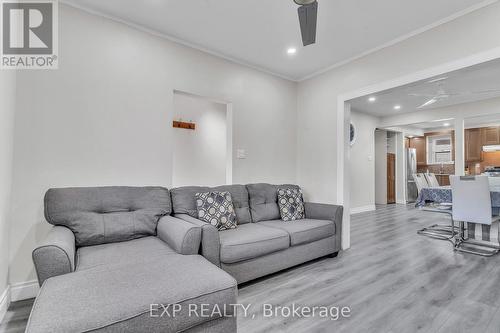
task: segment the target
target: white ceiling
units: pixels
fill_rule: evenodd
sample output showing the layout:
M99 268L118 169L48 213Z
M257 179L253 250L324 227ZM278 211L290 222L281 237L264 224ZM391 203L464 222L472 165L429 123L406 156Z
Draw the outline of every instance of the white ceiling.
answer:
M424 133L445 130L454 129L453 123L453 119L449 119L447 120L443 120L431 122L425 122L406 125L404 127L405 131L404 132L409 135L420 136ZM388 127L387 129L395 128L393 127Z
M454 129L453 119L443 119L435 121L416 123L403 126L407 134L411 135L415 135L419 136L423 133L442 130L449 129ZM464 121L465 128L476 128L492 126L500 126L500 114L497 114L467 118ZM386 130L395 129L395 127L387 127ZM401 127L396 127L397 130L401 129ZM415 132L411 133L413 129Z
M318 0L319 6L317 44L302 48L297 12L297 7L292 0L89 0L62 0L63 2L119 19L163 34L188 45L294 80L299 80L411 34L462 14L485 4L483 0ZM287 55L286 50L290 47L296 47L298 51L294 56Z
M361 97L350 101L352 108L359 111L380 116L386 116L423 110L455 105L493 98L500 96L500 60L495 60L481 64L424 80L378 93L372 96L376 97L376 101L371 103L368 99L370 96ZM419 109L417 108L422 105L438 92L440 88L447 94L451 95L449 98L443 99L429 106ZM437 82L429 82L442 77L447 79ZM394 105L400 105L402 109L398 110L394 109ZM495 92L480 93L489 90L499 90ZM428 96L413 96L410 94L422 94ZM453 94L461 94L454 97Z

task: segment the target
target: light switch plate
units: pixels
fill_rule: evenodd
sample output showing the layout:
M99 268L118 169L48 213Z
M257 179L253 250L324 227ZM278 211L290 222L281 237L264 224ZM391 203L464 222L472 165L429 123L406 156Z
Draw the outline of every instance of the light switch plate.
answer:
M240 159L245 159L246 157L246 153L245 149L237 149L237 158Z

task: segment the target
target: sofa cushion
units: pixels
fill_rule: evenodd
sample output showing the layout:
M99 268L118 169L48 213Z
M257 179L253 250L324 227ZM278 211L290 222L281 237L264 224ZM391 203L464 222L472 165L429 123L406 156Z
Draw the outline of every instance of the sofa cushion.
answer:
M274 252L288 248L290 243L290 238L287 232L276 228L271 228L263 225L259 225L252 223L238 226L238 228L219 232L220 240L220 258L222 263L233 263L265 255Z
M216 227L220 231L229 229L233 229L237 227L237 221L232 202L231 196L229 192L204 192L202 193L196 193L195 196L197 205L198 217L199 219Z
M257 223L264 226L270 227L285 231L290 235L291 246L294 246L312 242L335 235L335 226L334 222L327 220L304 219L285 222L281 220L265 221Z
M223 185L225 186L211 187L192 186L175 188L170 191L172 199L172 209L175 214L187 214L194 218L198 218L196 205L195 194L197 193L215 191L223 192L225 191L230 192L237 219L238 224L250 223L252 221L250 213L248 193L246 187L243 185Z
M151 236L142 238L118 243L97 245L93 246L82 247L77 250L76 266L76 270L82 270L104 265L111 265L121 263L137 263L153 257L175 254L177 253L160 239L155 236Z
M54 277L45 281L34 304L27 327L26 333L51 332L179 332L221 317L218 313L211 313L216 305L222 309L226 304L229 315L235 314L229 304L236 304L237 285L235 280L228 274L198 255L168 255L161 259L147 260L141 263L103 266ZM163 314L163 309L160 305L168 306L170 304L179 304L181 311L173 315L170 306L170 316ZM204 316L201 312L201 304L207 304L208 312L211 316ZM198 315L189 313L189 304L198 309Z
M303 219L305 218L305 214L302 190L295 188L286 188L282 187L277 190L278 204L280 212L281 220L286 221L291 221Z
M54 225L60 225L68 227L75 235L76 246L84 246L118 242L154 235L159 218L171 213L171 203L168 189L160 187L95 187L93 188L71 188L49 189L45 196L45 216L48 222Z
M250 208L253 222L266 221L271 220L280 219L280 213L277 201L277 189L283 187L300 189L295 185L276 185L260 183L261 184L250 184L246 185L248 191L249 197Z

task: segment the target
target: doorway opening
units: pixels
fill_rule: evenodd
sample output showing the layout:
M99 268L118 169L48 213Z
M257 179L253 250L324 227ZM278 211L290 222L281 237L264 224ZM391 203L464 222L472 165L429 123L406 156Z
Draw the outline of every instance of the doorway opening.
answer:
M230 103L220 101L180 91L174 91L173 98L173 130L172 187L199 185L200 186L214 186L232 183L232 107Z
M494 66L500 62L500 48L498 48L431 68L357 90L351 91L338 96L337 103L337 141L343 143L343 149L337 149L337 202L344 205L344 218L343 223L342 246L345 249L350 247L350 222L351 202L350 193L352 188L350 181L351 176L350 161L349 129L352 112L351 108L355 109L359 108L355 100L364 105L378 105L382 113L378 115L378 128L391 129L402 136L398 139L398 151L405 152L405 130L400 128L409 123L428 122L443 122L443 126L451 126L445 123L448 119L455 128L453 136L455 143L455 159L453 163L453 174L462 175L470 171L471 167L466 167L466 143L465 120L473 114L482 116L491 114L499 108L465 107L472 103L497 97L497 93L500 88L493 85L500 81L496 80L486 80L484 77L470 85L464 76L472 76L484 69ZM405 163L399 164L396 157L396 193L402 192L400 196L405 199L402 203L406 203L406 182L399 182L403 186L398 186L398 172L406 177ZM397 101L393 100L388 104L381 103L397 91L402 92L402 99ZM433 158L440 163L440 159L447 157L446 152L437 152ZM476 135L476 142L480 132L476 130L474 134L469 132L469 136ZM408 91L426 87L428 91ZM451 109L451 107L459 104L464 106ZM495 71L487 70L489 77ZM409 105L414 109L408 114ZM452 85L456 81L460 85ZM487 87L490 83L494 87ZM487 101L483 104L492 104Z

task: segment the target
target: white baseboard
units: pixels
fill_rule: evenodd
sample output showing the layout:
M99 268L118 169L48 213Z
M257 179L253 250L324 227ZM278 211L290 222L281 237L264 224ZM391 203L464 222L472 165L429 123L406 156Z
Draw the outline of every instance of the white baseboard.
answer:
M359 214L360 213L372 211L376 210L376 206L374 205L366 205L368 206L363 206L352 208L350 209L350 213L351 215L355 214Z
M10 304L11 298L10 290L10 286L7 286L3 293L0 296L0 323L2 322Z
M33 298L37 296L39 289L38 280L34 280L21 283L12 284L10 288L10 298L12 302Z

